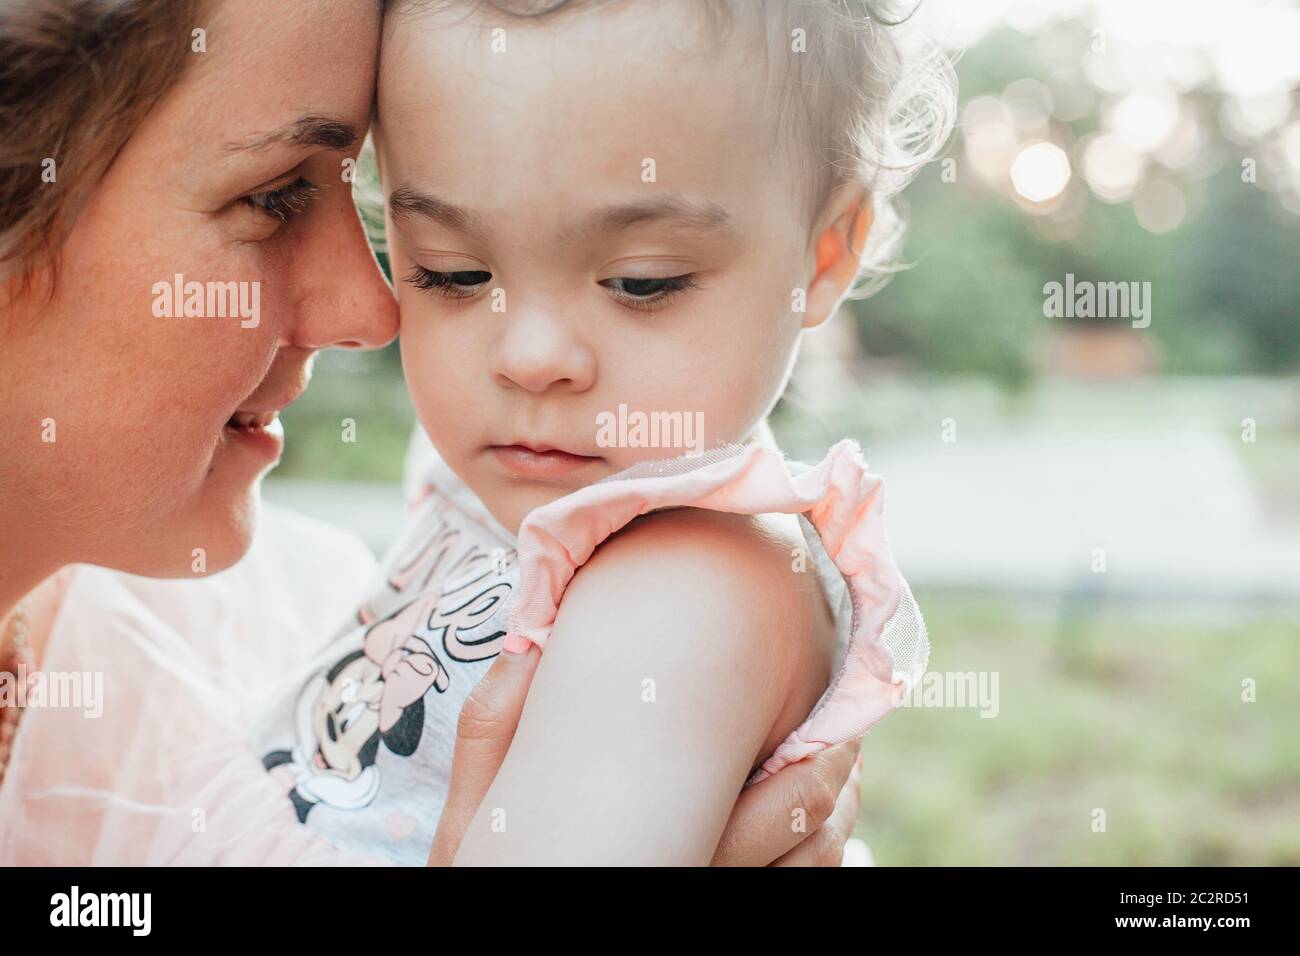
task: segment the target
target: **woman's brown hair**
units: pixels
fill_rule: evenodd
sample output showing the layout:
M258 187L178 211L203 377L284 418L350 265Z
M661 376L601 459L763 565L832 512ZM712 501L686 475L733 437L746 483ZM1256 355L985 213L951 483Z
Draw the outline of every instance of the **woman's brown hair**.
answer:
M4 0L0 5L0 278L30 275L32 268L53 257L88 196L147 113L173 83L190 55L202 0Z

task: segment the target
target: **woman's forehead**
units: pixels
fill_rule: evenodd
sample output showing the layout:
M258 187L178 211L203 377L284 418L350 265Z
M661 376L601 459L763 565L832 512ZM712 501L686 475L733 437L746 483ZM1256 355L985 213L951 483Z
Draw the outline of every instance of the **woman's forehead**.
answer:
M179 112L187 113L194 135L217 134L221 144L239 142L276 129L302 116L329 116L361 124L370 107L378 45L379 23L376 4L333 1L312 5L310 22L304 22L303 11L294 5L265 4L250 0L219 0L203 27L202 49L191 51L188 67L170 96Z

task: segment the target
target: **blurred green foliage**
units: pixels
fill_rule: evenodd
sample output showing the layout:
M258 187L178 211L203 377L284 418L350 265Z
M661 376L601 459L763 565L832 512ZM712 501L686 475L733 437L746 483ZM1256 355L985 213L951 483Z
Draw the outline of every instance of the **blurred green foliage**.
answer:
M397 344L380 351L367 353L331 351L318 355L311 388L282 415L287 437L283 458L273 477L325 480L399 481L415 415L403 379Z
M1264 184L1242 182L1240 160L1253 150L1227 142L1218 131L1219 96L1204 90L1185 95L1183 107L1200 116L1202 132L1217 135L1202 147L1218 158L1218 169L1200 178L1163 169L1160 176L1178 181L1186 196L1187 214L1181 225L1165 235L1150 234L1138 222L1130 202L1111 205L1089 196L1076 236L1062 241L1048 241L1035 231L1033 217L1010 198L986 187L964 162L961 130L955 134L946 155L956 160L956 182L943 181L938 163L925 168L905 193L911 225L904 260L911 266L876 296L853 305L862 344L868 355L901 360L916 369L945 374L986 375L1009 387L1023 386L1034 372L1034 346L1052 321L1043 317L1043 285L1073 273L1078 280L1152 282L1154 309L1150 333L1162 354L1161 369L1175 373L1285 373L1300 370L1300 219L1282 207ZM1036 52L1046 46L1011 29L1002 29L968 52L958 65L963 104L978 95L1000 93L1010 82L1028 77L1046 81L1050 72ZM1078 138L1100 127L1100 97L1088 114L1068 125L1070 135ZM1052 27L1071 34L1069 49L1085 49L1087 31L1076 21Z

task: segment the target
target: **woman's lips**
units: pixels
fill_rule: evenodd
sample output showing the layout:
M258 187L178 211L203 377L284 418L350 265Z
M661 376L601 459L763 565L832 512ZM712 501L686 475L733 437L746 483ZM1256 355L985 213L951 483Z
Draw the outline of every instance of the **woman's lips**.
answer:
M306 378L304 373L297 378L289 380L285 386L273 389L262 387L246 400L246 406L235 411L226 422L222 433L227 442L246 449L271 463L277 462L283 453L284 441L283 427L279 418L280 412L301 396L305 387Z
M236 412L227 422L223 430L228 440L233 441L270 461L277 461L282 454L284 441L282 424L279 419L278 410L267 412Z
M236 412L228 422L228 426L244 429L255 428L265 428L278 419L278 410L265 412Z
M497 445L488 447L491 454L506 470L519 477L534 479L556 479L566 477L602 459L598 457L580 455L557 449L538 450L524 445L514 444L506 446Z

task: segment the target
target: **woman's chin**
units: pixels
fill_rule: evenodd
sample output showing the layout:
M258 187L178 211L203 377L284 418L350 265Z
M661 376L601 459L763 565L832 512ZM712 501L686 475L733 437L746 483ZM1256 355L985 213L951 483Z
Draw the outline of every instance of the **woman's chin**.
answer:
M102 564L147 577L180 579L205 577L228 569L242 559L252 545L260 517L261 503L260 481L238 489L205 489L188 514L174 514L153 524L161 532L150 540L139 539L124 543L117 555L93 563Z
M188 552L190 559L189 574L214 573L229 568L243 558L253 544L261 514L261 491L259 479L224 501L225 507L210 515L196 527L194 535L195 542ZM197 559L193 553L196 548L203 548L206 561L206 572L195 571L194 565ZM204 512L210 512L215 502L205 502Z
M261 480L278 462L282 438L277 424L270 437L264 434L231 438L227 434L215 450L207 473L191 498L189 512L166 526L179 529L170 534L169 559L180 558L180 568L160 576L177 577L200 576L225 570L239 561L248 551L254 540L262 509Z

